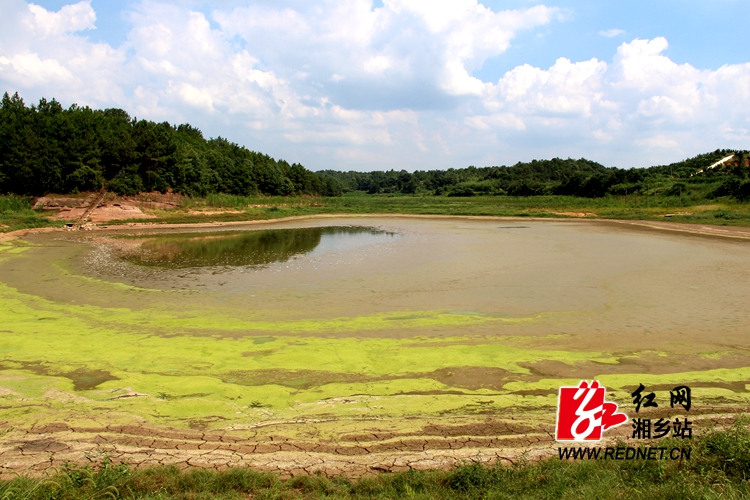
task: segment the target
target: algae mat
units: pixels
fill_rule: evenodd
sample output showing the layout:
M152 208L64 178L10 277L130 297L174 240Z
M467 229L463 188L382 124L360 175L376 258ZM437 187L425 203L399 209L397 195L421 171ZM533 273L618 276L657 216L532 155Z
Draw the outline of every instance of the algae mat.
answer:
M557 387L596 377L610 389L608 397L627 405L630 392L642 382L664 400L668 387L691 384L697 413L735 412L747 407L750 376L750 309L750 255L748 242L646 231L598 221L537 221L344 218L265 224L268 237L250 233L260 228L232 226L232 232L174 230L166 235L156 229L137 232L48 233L6 243L0 248L0 443L1 471L43 469L63 460L86 460L99 453L128 462L220 466L242 463L288 471L396 469L445 465L469 458L492 459L551 442ZM205 241L263 241L264 249L280 248L284 257L223 261L205 248ZM145 249L161 249L171 258L183 241L191 241L190 260L210 253L209 265L154 266L132 257ZM368 237L337 246L313 234L343 234L347 238L360 231ZM305 233L297 243L268 230L294 228Z

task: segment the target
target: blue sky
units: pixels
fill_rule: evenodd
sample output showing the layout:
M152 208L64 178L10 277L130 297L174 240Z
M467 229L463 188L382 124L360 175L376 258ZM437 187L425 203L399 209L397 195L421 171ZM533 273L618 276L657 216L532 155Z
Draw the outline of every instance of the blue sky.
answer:
M508 52L506 68L527 62L542 67L549 67L557 57L567 57L573 60L583 60L595 57L608 61L621 41L635 38L650 39L661 36L669 40L670 48L666 54L674 61L680 63L690 63L697 67L715 69L724 64L746 62L750 53L750 44L742 45L739 39L742 28L730 29L735 19L747 19L750 14L750 3L738 0L664 0L596 1L560 1L554 4L569 12L567 19L541 31L541 38L535 33L523 34L517 41L515 50ZM522 1L508 2L497 1L486 3L498 9L510 4L517 7L529 3ZM598 32L612 29L624 30L623 34L608 39L600 36Z
M0 0L6 15L0 22L0 91L18 92L30 103L44 96L99 107L120 107L140 118L194 123L209 136L222 135L240 144L317 169L422 169L505 164L536 158L580 156L627 168L668 162L717 148L750 148L750 49L742 25L750 16L750 2L738 0L589 1L467 0L319 0L132 1Z

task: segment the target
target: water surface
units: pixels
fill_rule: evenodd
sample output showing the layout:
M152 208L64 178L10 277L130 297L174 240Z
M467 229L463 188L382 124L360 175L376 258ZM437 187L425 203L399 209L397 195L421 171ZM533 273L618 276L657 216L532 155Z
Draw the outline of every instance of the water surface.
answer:
M261 230L188 233L148 236L127 236L122 238L139 245L122 253L122 259L137 265L169 269L198 268L224 266L236 267L247 266L261 266L278 262L285 262L296 256L306 255L315 257L328 253L349 251L364 246L392 241L399 236L395 233L369 227L353 226L316 227Z

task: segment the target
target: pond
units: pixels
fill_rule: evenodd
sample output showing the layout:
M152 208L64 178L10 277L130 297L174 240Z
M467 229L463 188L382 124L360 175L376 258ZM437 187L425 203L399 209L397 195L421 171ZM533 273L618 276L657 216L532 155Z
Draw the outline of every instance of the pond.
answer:
M541 440L554 428L557 388L596 378L608 388L607 396L624 405L640 382L657 393L661 411L670 399L666 391L679 384L694 387L695 412L750 405L750 286L750 242L687 235L604 221L559 221L438 218L340 217L199 228L133 227L105 231L36 234L0 246L0 386L6 426L23 430L41 420L88 428L92 422L161 426L247 432L242 439L259 439L260 431L307 445L328 436L337 445L352 436L379 434L418 439L420 443L435 439L435 429L447 438L474 432L483 440L488 418L501 419L496 432L505 432L507 422L542 428Z

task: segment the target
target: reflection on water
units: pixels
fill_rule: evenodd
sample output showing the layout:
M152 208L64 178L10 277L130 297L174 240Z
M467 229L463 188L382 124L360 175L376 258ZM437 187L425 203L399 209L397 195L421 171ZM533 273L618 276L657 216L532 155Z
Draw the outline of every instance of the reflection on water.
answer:
M138 251L126 253L123 258L132 263L141 265L172 269L223 266L255 266L286 261L295 256L303 255L316 256L331 252L337 252L354 249L362 246L392 241L398 234L373 228L352 226L337 226L333 227L323 227L203 233L186 233L148 237L125 237L132 241L140 242Z

